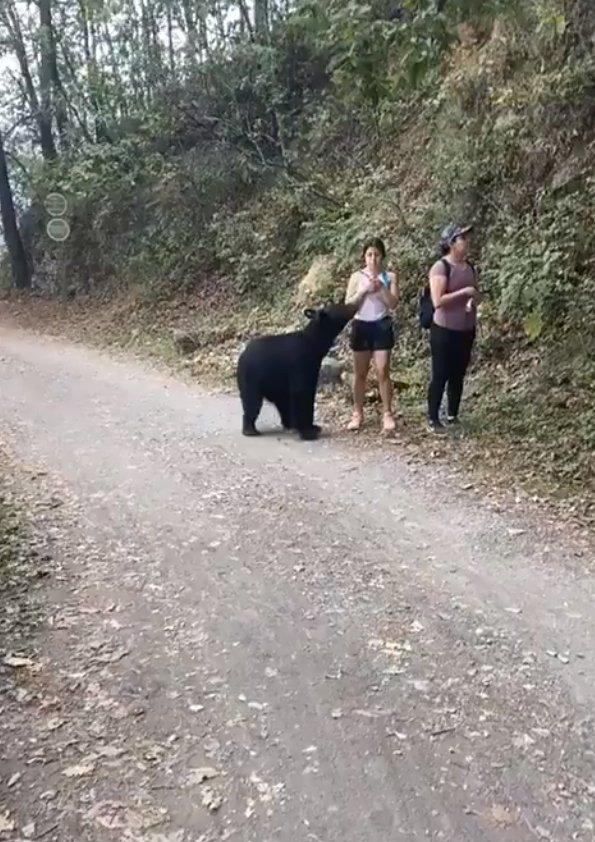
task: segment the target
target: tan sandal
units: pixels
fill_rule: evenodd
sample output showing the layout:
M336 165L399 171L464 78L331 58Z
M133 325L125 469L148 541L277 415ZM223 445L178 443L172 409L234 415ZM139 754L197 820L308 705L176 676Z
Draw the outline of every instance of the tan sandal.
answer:
M384 413L383 419L382 430L386 433L395 431L396 425L394 418L392 414L387 412L388 413Z
M347 427L348 431L357 431L361 428L363 421L363 416L359 413L354 411L352 418Z

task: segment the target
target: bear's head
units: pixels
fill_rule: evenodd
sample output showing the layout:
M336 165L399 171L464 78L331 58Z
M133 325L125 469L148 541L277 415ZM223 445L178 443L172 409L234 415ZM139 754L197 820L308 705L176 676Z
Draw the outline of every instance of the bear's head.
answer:
M336 303L332 303L317 309L305 309L304 314L309 321L304 333L310 336L323 355L327 353L336 338L357 312L358 307L354 304Z

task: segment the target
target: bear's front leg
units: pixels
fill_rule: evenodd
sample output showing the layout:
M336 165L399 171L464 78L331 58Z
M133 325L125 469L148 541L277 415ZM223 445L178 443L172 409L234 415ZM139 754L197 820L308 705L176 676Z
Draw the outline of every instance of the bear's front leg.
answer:
M321 432L321 427L313 423L309 428L298 429L298 433L301 440L306 441L313 441L318 439Z
M319 426L313 423L317 380L318 372L314 372L316 376L300 374L295 377L292 386L292 414L293 426L302 440L315 440L319 437L321 430Z

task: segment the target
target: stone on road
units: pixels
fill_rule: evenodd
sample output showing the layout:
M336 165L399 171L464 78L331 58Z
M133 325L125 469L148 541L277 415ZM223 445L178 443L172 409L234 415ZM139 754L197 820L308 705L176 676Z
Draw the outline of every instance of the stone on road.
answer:
M0 431L12 459L37 477L29 491L55 560L54 573L38 593L44 622L26 647L0 642L0 840L175 842L385 842L433 839L456 842L594 839L595 755L594 578L584 557L579 566L571 551L507 521L471 492L455 488L429 465L416 472L395 451L361 454L355 442L302 443L277 430L277 419L268 415L270 433L255 441L240 436L240 403L233 397L209 394L140 365L60 342L5 329L0 340Z

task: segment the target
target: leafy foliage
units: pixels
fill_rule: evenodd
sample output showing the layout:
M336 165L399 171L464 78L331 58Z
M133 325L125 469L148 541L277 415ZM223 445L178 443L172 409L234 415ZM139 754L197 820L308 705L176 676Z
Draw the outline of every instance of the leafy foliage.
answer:
M527 454L543 450L546 433L557 442L557 454L543 462L546 474L588 482L593 446L593 348L585 341L595 316L594 243L595 65L592 55L595 15L586 5L552 0L310 0L295 3L269 2L265 18L248 4L222 0L204 5L176 0L129 0L117 5L81 0L79 15L65 4L53 3L57 74L49 86L51 121L59 155L39 166L40 116L22 79L10 86L16 101L6 102L5 116L22 120L12 146L29 174L18 185L37 209L51 191L67 195L72 235L63 244L50 241L39 225L32 248L38 286L65 289L68 277L88 291L134 284L153 290L231 288L246 300L286 305L288 293L318 255L337 268L337 295L365 237L380 233L389 245L391 263L401 271L401 322L403 347L419 356L415 322L416 291L435 255L438 232L451 218L475 222L477 259L485 292L479 397L470 403L477 425L487 416L490 430L523 442ZM19 33L31 67L39 56L35 20L23 15ZM0 15L8 50L20 46L13 18ZM67 133L59 133L59 91L66 99Z
M581 202L574 194L547 204L539 213L512 223L491 239L487 253L485 279L494 297L498 299L501 315L511 317L518 315L527 319L532 338L537 338L546 324L559 330L570 320L577 321L591 319L595 311L591 298L583 288L584 278L595 250L594 214L593 193L586 191Z

